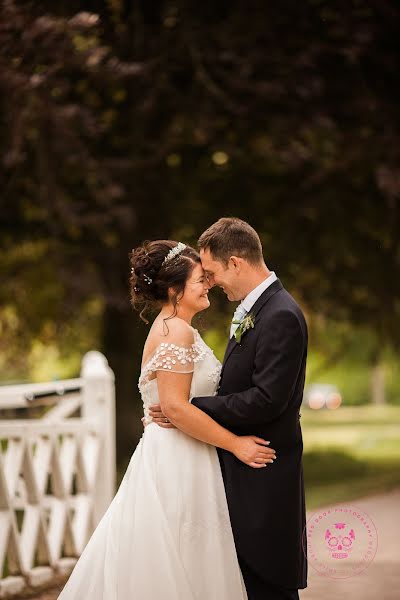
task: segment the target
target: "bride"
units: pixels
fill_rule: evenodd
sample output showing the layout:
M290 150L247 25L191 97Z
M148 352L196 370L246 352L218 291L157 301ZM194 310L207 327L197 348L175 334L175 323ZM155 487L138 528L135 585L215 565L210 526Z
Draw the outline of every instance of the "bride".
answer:
M209 307L208 292L209 288L197 251L183 244L168 240L146 242L131 252L131 299L134 307L143 307L140 316L148 309L157 307L161 310L153 322L144 347L139 386L147 427L131 459L118 491L87 544L59 598L65 600L246 600L247 596L237 559L219 461L215 446L229 451L250 468L263 468L271 461L271 451L263 440L254 436L237 436L218 424L202 411L189 403L195 395L215 395L222 366L191 323L193 315ZM149 418L148 406L160 403L166 419L165 427L160 427Z

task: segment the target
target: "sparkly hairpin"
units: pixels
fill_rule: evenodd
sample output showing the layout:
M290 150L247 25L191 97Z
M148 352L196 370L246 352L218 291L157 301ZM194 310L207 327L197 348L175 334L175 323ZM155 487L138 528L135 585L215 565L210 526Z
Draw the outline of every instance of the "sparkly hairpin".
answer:
M152 278L151 278L145 274L144 273L143 278L148 285L150 285L152 282L153 281Z
M179 242L175 247L171 249L164 259L162 265L164 265L173 259L178 255L186 248L186 244Z

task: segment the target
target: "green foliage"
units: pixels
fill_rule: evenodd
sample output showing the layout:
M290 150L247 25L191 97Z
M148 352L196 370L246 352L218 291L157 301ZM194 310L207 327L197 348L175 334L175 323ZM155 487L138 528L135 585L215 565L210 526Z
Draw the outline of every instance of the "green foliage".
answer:
M70 377L79 375L81 357L86 351L98 345L103 305L100 297L87 295L83 299L78 289L72 294L74 282L70 280L61 266L57 267L57 252L51 253L55 248L48 243L41 242L33 243L26 242L16 246L0 258L0 267L6 271L10 268L10 274L7 279L7 286L0 287L0 377L2 383L10 383L14 381L36 381ZM93 279L88 272L85 280L87 284ZM39 262L41 266L40 273L37 268Z
M326 383L333 384L337 386L342 396L344 404L349 405L359 405L371 403L371 364L361 360L349 359L345 354L341 360L336 361L334 365L326 366L323 370L318 367L324 359L314 351L310 351L307 366L307 383ZM385 380L385 392L386 402L393 404L400 404L400 374L398 368L398 357L384 360L383 367L386 375ZM316 376L312 375L316 372Z
M378 463L367 465L365 475L343 479L334 483L323 485L308 485L306 475L306 500L307 510L311 511L323 506L330 505L337 503L346 503L359 498L369 496L373 494L381 494L396 488L400 487L400 475L399 462L383 464Z
M204 340L213 350L217 358L222 362L226 347L227 343L227 336L222 335L217 329L208 329L203 335Z
M346 502L361 496L384 491L400 485L400 407L386 406L387 407L366 406L364 407L343 407L335 411L313 411L305 409L302 412L302 424L304 444L304 470L308 509L312 509L327 503Z
M385 379L385 394L387 403L400 404L400 374L397 368L398 356L388 344L383 344L373 327L358 327L346 321L339 322L327 320L323 315L309 315L310 345L307 366L307 383L328 383L335 384L339 389L343 397L344 403L350 405L359 405L371 402L371 387L373 368L378 362L383 368Z
M350 480L357 477L361 477L368 472L368 464L356 458L345 452L335 449L328 450L312 451L305 454L304 461L304 467L307 484L311 486L336 483L344 480Z
M60 2L23 3L7 0L0 7L1 172L0 276L5 283L0 292L0 323L5 336L0 352L5 380L27 373L32 339L37 339L36 349L58 340L64 351L53 350L49 359L54 365L75 345L80 351L98 342L116 374L121 455L131 448L133 405L145 331L132 315L129 299L128 251L144 239L173 237L194 243L201 231L220 215L235 214L250 221L262 235L267 261L310 314L323 314L332 322L367 328L376 336L369 356L376 361L383 345L400 346L400 278L395 276L399 268L398 85L397 29L400 7L391 1L361 9L359 3L327 6L325 2L289 2L284 6L263 1L225 3L182 3ZM213 307L218 316L206 316L211 329L222 331L220 321L229 322L232 307L218 298ZM345 392L357 402L366 397L361 383ZM319 353L318 339L312 346Z
M397 148L398 137L396 84L397 76L393 23L398 6L386 12L374 7L363 13L356 5L331 8L328 17L323 3L307 2L300 8L290 1L285 12L273 4L256 1L251 12L243 1L217 7L212 3L165 3L134 8L114 3L89 3L91 12L74 13L77 3L41 3L43 8L27 5L22 8L10 0L3 6L0 18L9 25L2 29L0 83L4 93L3 121L9 125L2 142L4 192L2 200L11 245L36 229L36 235L60 239L69 258L83 256L86 263L117 268L112 290L101 288L107 302L125 302L127 253L132 245L145 237L167 237L177 232L194 240L205 226L222 214L236 214L250 220L262 234L269 265L276 267L290 289L314 312L322 312L338 322L345 320L371 326L380 340L399 342L398 324L400 312L398 279L392 276L399 264Z

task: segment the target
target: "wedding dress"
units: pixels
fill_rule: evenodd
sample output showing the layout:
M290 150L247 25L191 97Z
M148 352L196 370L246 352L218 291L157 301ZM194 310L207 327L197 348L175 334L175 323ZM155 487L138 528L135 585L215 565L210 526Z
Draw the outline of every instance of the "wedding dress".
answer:
M215 395L221 369L221 365L197 331L193 328L194 342L189 348L165 343L160 345L143 367L139 380L139 387L148 424L132 457L117 493L86 546L59 598L65 600L246 600L247 596L237 559L219 461L215 447L191 438L179 430L162 428L151 422L148 411L150 405L159 403L156 372L162 370L185 373L193 372L190 396Z

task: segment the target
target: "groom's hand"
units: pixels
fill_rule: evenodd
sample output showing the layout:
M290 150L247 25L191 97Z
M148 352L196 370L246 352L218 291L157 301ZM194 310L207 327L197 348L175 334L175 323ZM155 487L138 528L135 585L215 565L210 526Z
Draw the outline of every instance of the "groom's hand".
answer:
M165 428L176 428L165 416L162 412L160 404L155 404L157 405L150 405L149 410L149 415L152 417L153 421L157 423L160 427Z

